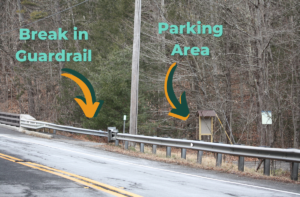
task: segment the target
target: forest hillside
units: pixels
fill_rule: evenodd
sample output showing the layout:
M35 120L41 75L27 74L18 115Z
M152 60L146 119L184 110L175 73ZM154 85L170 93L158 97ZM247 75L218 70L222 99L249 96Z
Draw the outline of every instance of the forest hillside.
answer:
M213 133L215 142L230 143L223 130L227 131L232 142L240 144L289 148L299 148L300 128L300 4L298 0L142 0L142 9L139 87L138 134L193 139L197 139L198 119L196 114L197 110L214 110L218 115L225 128L215 119ZM0 111L29 114L37 119L62 124L97 129L105 129L109 126L116 126L119 130L123 131L123 114L129 117L130 107L131 68L133 41L134 9L134 0L0 0ZM105 100L98 117L87 119L74 99L77 95L82 95L82 91L73 81L61 76L61 68L70 68L84 75L94 87L97 99ZM190 113L188 120L183 121L167 115L172 109L164 94L164 80L169 67L175 62L178 64L173 80L175 93L178 99L185 90ZM16 60L16 53L21 50L31 53L59 53L64 50L69 53L82 53L86 49L91 50L92 61L76 62L72 61L22 62ZM74 29L88 32L88 39L76 40L20 40L19 28L26 28L32 31L67 31L70 38L74 37ZM192 25L222 25L222 35L204 34L174 34L169 31L159 32L159 23L178 26L187 25L187 21ZM209 47L209 55L172 55L175 45L190 47ZM261 111L272 111L272 125L263 125ZM130 124L127 119L126 132Z

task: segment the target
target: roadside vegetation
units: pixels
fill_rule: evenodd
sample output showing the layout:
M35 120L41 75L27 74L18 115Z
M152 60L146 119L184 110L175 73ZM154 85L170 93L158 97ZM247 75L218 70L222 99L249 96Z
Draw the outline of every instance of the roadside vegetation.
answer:
M265 146L283 148L299 148L300 132L300 33L300 7L299 0L270 0L266 1L256 0L211 0L207 1L191 0L142 0L141 48L139 84L138 134L183 139L196 139L199 132L198 118L195 113L199 110L214 110L220 118L232 142L254 146ZM131 71L134 15L134 0L90 0L75 7L67 9L85 0L0 0L0 111L29 114L37 119L71 126L105 130L109 126L114 126L123 131L123 114L129 117L130 109ZM60 75L61 68L70 68L84 75L94 87L97 99L105 100L98 117L90 119L86 118L78 104L73 100L77 96L82 96L82 91L74 82ZM185 122L167 115L171 108L164 94L164 80L168 69L173 62L179 63L173 81L174 90L177 98L185 91L190 112L190 116ZM92 62L20 62L15 59L16 51L23 50L30 52L57 53L63 50L70 53L82 52L84 48L92 51ZM158 24L162 22L171 25L180 26L188 23L197 25L199 21L203 25L223 25L223 34L219 37L205 34L172 34L168 31L158 34ZM19 29L25 26L32 31L55 31L59 28L68 32L68 40L29 40L25 42L19 39ZM176 43L182 47L209 47L210 56L178 55L170 55ZM215 119L212 132L215 142L230 143L220 123ZM88 32L89 40L74 40L74 28ZM272 125L262 125L262 111L272 111ZM130 129L128 118L125 125L126 133Z

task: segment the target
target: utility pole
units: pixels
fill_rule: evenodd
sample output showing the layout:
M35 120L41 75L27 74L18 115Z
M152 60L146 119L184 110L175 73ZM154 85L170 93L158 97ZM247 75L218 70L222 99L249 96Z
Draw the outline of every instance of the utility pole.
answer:
M134 38L133 45L132 66L132 73L131 90L131 94L130 115L130 126L129 133L133 135L137 135L137 128L138 108L138 97L139 77L139 66L140 46L140 39L141 19L141 0L135 0L135 8L134 29Z

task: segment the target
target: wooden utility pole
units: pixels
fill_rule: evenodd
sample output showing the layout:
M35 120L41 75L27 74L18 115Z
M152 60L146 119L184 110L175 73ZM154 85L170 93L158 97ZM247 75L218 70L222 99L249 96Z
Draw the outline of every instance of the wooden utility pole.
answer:
M141 19L141 0L135 0L135 8L134 29L134 38L133 45L132 66L132 73L131 90L131 94L130 115L130 126L129 133L132 134L137 134L137 128L138 108L138 97L139 77L139 66L140 46L140 39Z

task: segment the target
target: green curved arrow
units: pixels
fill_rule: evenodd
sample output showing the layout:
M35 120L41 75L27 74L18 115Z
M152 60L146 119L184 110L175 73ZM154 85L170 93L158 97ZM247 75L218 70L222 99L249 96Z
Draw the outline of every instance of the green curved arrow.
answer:
M81 74L71 69L65 68L63 68L62 71L67 72L62 74L61 75L69 78L74 81L79 85L83 92L85 97L79 96L76 97L75 100L80 106L85 114L87 118L92 118L97 116L104 102L103 100L96 101L95 91L94 91L93 87L89 81Z
M166 97L173 109L170 111L168 115L185 121L186 120L188 119L189 115L189 110L188 105L186 100L186 96L185 92L182 93L180 97L180 101L178 101L174 92L173 87L173 76L175 71L177 67L177 63L173 63L170 67L167 73L165 80L165 87L164 85L165 93Z

